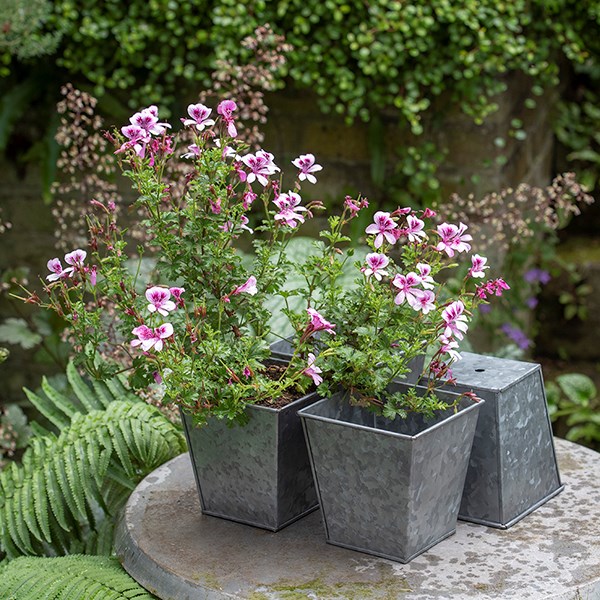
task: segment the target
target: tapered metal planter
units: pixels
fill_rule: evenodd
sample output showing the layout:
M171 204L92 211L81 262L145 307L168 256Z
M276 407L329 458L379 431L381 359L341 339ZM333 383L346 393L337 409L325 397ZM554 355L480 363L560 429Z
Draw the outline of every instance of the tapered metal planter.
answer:
M461 399L459 411L444 411L428 421L417 415L392 421L382 418L363 408L349 405L344 394L339 393L299 411L303 423L321 507L327 543L333 544L406 563L454 532L480 403L466 398ZM410 387L396 384L399 389Z
M459 514L459 519L499 528L508 528L561 491L564 487L561 483L555 454L551 424L548 414L541 368L539 364L498 358L463 352L463 359L455 363L452 368L457 385L451 388L455 392L473 391L486 402L481 409Z
M297 411L316 401L318 397L314 392L280 409L260 406L248 406L249 423L243 426L229 426L223 421L211 418L205 427L194 427L189 415L181 414L184 426L199 494L203 514L224 518L273 531L277 531L315 509L318 505L310 464L301 424Z

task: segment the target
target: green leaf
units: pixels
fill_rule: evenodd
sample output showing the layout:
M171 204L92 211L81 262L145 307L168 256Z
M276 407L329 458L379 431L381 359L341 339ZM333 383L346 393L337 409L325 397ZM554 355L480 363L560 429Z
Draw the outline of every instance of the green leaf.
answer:
M4 342L20 346L25 349L30 349L34 347L42 341L42 337L37 333L32 331L24 319L16 318L10 318L5 320L0 326L0 342Z
M63 411L59 410L47 399L40 396L25 387L24 392L29 400L41 414L53 424L59 430L68 425L70 421Z
M81 403L90 411L103 408L103 407L107 406L104 399L95 395L79 374L74 364L71 361L67 366L66 372L68 381Z
M43 391L55 407L61 411L71 420L78 411L70 399L59 392L52 386L49 383L45 376L43 377L41 385Z
M597 389L592 379L583 374L576 373L559 375L556 380L561 389L570 401L581 406L587 406L597 395Z

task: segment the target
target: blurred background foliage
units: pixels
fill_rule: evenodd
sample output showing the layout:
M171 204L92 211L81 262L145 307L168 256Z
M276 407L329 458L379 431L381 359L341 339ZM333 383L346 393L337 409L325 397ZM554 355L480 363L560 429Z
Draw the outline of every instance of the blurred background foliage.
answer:
M32 164L39 169L43 197L59 231L75 231L73 209L55 182L69 180L70 195L119 194L107 166L103 182L90 180L90 172L102 155L98 121L106 128L125 122L132 111L152 103L159 104L164 118L180 115L201 90L247 96L245 117L262 125L266 119L265 92L308 90L317 97L319 109L351 124L366 123L372 182L387 203L410 201L416 208L444 203L459 217L489 227L503 221L505 207L516 203L522 230L496 231L498 236L509 236L503 263L511 273L514 293L501 318L487 324L482 316L484 349L510 357L537 356L533 340L539 327L532 316L537 296L550 277L560 282L559 315L566 323L585 322L589 299L595 296L585 276L557 257L556 248L576 211L556 212L556 227L519 210L519 206L547 206L556 210L556 198L572 198L575 206L584 205L581 194L568 186L558 189L550 184L553 175L571 169L590 192L597 188L600 165L600 1L596 0L403 0L257 0L251 3L234 0L54 0L0 0L0 149L21 178ZM521 103L532 112L550 91L558 95L550 120L556 136L555 162L546 188L520 189L516 180L513 190L486 189L490 194L479 200L444 197L438 170L449 158L447 150L428 136L427 124L435 126L445 114L459 113L483 128L496 117L500 97L515 75L520 78ZM69 347L61 335L61 325L21 307L0 324L0 342L32 351L43 365L66 365ZM0 285L5 292L27 275L27 265L1 263ZM386 147L390 121L411 140L390 154ZM60 115L55 109L67 82L82 91ZM523 121L514 117L509 124L509 137L520 142L528 136ZM502 152L508 140L496 137L497 162L509 160ZM267 23L259 44L249 40ZM66 115L75 126L66 131L60 119ZM0 216L0 232L10 227ZM477 205L469 214L469 202ZM565 420L564 409L556 417Z

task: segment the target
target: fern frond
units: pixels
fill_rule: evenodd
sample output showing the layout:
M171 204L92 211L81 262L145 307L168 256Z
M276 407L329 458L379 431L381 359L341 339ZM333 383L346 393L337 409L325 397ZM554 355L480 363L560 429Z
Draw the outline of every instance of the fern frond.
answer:
M94 536L96 551L107 551L107 538L104 522L112 520L123 505L130 492L143 477L161 464L185 450L183 435L156 408L141 402L114 401L104 410L95 410L87 414L75 413L70 425L57 436L53 434L40 438L33 438L20 466L13 463L0 474L0 546L11 559L22 554L45 553L49 549L58 554L75 550L84 551L88 537Z
M26 388L23 389L28 399L41 414L59 430L69 425L70 419L60 410L50 402Z
M67 380L75 393L78 399L88 412L95 410L100 410L106 407L108 403L105 403L104 399L96 396L92 391L84 380L79 374L75 366L72 362L69 362L66 369Z
M56 600L155 600L157 599L143 588L124 571L116 559L106 557L73 555L64 557L47 558L35 557L23 557L13 560L0 569L0 598L15 600L42 600L47 597Z
M104 406L108 406L114 399L110 393L107 387L103 381L92 379L91 383L96 396L99 400Z
M58 495L54 493L46 494L48 498L51 511L52 514L61 528L65 531L69 529L69 525L66 519L63 503ZM44 489L53 491L59 488L59 484L57 476L51 463L46 463L43 468L44 482ZM53 536L49 535L45 539L49 539Z
M105 381L105 383L112 396L112 400L127 400L144 402L143 400L136 395L132 393L127 385L127 379L121 374L109 380Z
M73 401L50 385L46 377L43 377L41 385L43 391L55 407L59 410L63 412L68 419L69 422L75 413L79 412Z

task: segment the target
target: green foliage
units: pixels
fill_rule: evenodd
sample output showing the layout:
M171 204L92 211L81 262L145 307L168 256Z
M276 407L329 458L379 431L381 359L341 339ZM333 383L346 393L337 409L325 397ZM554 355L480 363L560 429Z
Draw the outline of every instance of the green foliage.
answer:
M283 0L240 3L233 0L165 0L110 2L60 0L56 2L11 0L15 4L42 15L28 20L36 35L18 37L27 41L44 37L56 41L50 81L58 82L71 80L92 88L106 106L128 101L132 109L159 102L164 115L177 106L183 96L208 88L218 60L240 65L253 63L253 50L240 42L267 22L293 46L287 66L277 69L273 89L288 83L315 91L323 111L341 114L350 122L358 118L370 122L375 130L382 113L417 137L426 130L426 121L457 107L479 124L497 109L497 96L507 88L505 75L516 72L524 75L523 84L531 89L524 105L535 107L535 97L574 72L582 89L564 105L557 129L572 151L571 158L593 168L588 179L596 179L598 117L592 111L598 104L597 88L600 50L597 33L600 17L596 2L568 0L515 0L501 3L491 0L425 0L364 2L360 0ZM439 183L434 173L442 147L422 158L407 156L417 168L417 177L399 176L398 189L411 181L417 195L436 196ZM9 86L36 83L31 52L7 67L15 77ZM383 182L383 162L377 154L379 146L372 144L374 182ZM516 125L510 135L523 140L525 131ZM415 141L412 154L421 152Z
M0 342L4 342L20 346L25 349L31 349L41 342L41 336L36 332L30 330L25 320L20 318L9 318L0 324Z
M594 90L589 89L582 92L583 98L573 101L560 103L558 116L555 126L557 137L570 152L567 157L577 168L581 182L591 190L597 186L600 173L600 95ZM600 85L600 77L596 80L596 86Z
M567 373L559 376L553 381L547 383L546 388L550 416L553 421L563 420L567 428L566 438L572 441L582 442L588 445L600 444L600 405L597 389L592 379L581 373Z
M0 597L12 600L39 600L43 598L58 600L150 600L155 598L131 578L121 567L117 559L99 556L90 556L75 555L66 557L45 558L37 557L23 557L13 560L0 569Z
M53 53L56 49L61 37L60 27L50 33L42 33L43 24L49 19L53 5L47 0L3 0L0 4L0 23L2 23L2 34L0 38L0 56L4 55L4 63L9 62L11 54L22 60ZM0 68L0 75L6 74L6 68Z
M76 398L70 398L54 389L45 379L42 385L43 395L26 390L27 396L59 433L51 432L36 423L32 426L36 435L31 438L21 464L11 463L0 475L0 547L10 559L23 554L48 555L83 552L109 554L112 548L112 533L115 517L137 482L156 467L183 451L185 446L181 433L155 408L141 401L125 390L119 380L95 384L93 391L70 364L67 375Z
M58 65L74 76L80 76L94 84L94 93L101 96L105 90L137 90L132 102L134 106L173 97L182 81L193 82L199 87L198 82L207 81L211 60L211 26L210 3L203 0L188 2L161 0L126 2L97 2L93 0L84 0L75 4L69 0L54 2L51 24L64 32L64 41L58 53Z

